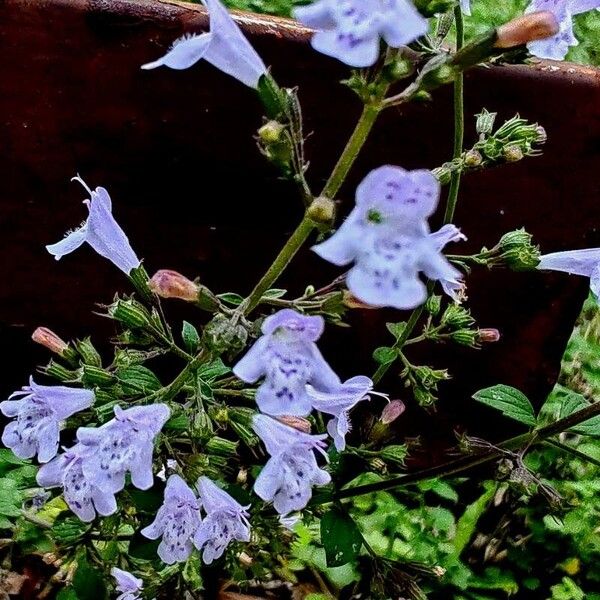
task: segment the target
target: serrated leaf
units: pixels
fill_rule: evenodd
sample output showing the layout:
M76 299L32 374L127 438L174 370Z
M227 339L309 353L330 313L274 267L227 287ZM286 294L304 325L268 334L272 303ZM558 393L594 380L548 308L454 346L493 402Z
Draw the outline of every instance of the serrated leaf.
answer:
M232 305L237 306L242 303L244 299L241 295L234 293L225 293L217 295L220 300L224 302Z
M398 352L395 348L386 346L382 346L375 349L373 353L373 357L376 362L382 365L386 365L392 363L398 357Z
M566 396L560 408L559 418L562 419L589 406L589 402L580 394L573 392ZM591 418L584 422L568 430L581 435L592 436L596 437L600 436L600 415Z
M198 350L200 342L200 336L196 328L190 323L186 321L183 321L182 334L182 338L185 346L188 351L195 354Z
M362 545L362 536L354 520L344 513L333 507L321 518L321 541L325 550L327 565L329 567L338 567L356 560Z
M500 411L506 416L512 419L530 426L536 425L536 419L533 407L530 402L524 394L516 389L506 385L499 384L491 387L480 390L473 395L474 399L493 408Z

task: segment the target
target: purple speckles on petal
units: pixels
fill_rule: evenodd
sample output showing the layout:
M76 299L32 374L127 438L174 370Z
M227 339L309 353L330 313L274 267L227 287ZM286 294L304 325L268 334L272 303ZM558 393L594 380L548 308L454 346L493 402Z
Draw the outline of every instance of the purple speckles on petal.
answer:
M417 10L411 0L318 0L310 5L296 8L293 15L305 25L317 30L312 40L312 45L317 51L335 58L353 67L368 67L373 65L379 56L381 38L391 47L399 47L410 43L428 31L428 22Z
M305 416L311 412L311 403L306 391L306 384L310 383L319 389L327 389L339 385L339 380L321 355L314 342L319 338L323 330L323 317L305 316L291 309L284 309L267 318L262 327L263 335L236 365L233 370L237 377L251 384L264 376L264 380L257 390L256 401L261 411L273 415L282 415Z
M249 87L257 88L259 79L268 72L266 67L261 59L219 0L202 0L210 13L210 32L199 35L187 36L176 41L170 51L158 60L143 65L142 69L151 69L161 66L165 66L175 69L185 69L191 66L201 59L206 60L223 72L237 79Z
M87 206L89 211L89 217L82 226L68 235L58 243L46 246L47 251L58 260L63 256L70 253L86 242L99 254L110 261L127 275L141 264L131 246L127 237L112 215L112 205L110 197L106 189L99 187L92 191L81 178L77 177L73 179L79 181L90 194L90 198L84 202Z
M6 417L16 417L16 421L9 423L4 430L2 437L3 444L12 450L19 458L32 458L37 454L38 460L44 464L56 456L58 450L60 422L72 415L91 406L94 400L93 391L62 386L44 386L36 384L31 377L29 385L11 395L10 399L0 403L0 410Z

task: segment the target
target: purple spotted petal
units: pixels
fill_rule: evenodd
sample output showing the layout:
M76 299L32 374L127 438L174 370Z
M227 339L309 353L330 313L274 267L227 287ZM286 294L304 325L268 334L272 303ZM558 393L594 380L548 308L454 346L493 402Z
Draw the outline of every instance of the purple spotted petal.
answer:
M111 568L111 574L114 578L117 591L121 593L116 600L136 600L140 598L140 593L143 588L143 581L128 572L115 567Z
M45 246L49 253L55 256L56 260L76 249L85 241L99 254L112 262L122 271L127 274L139 266L140 262L130 245L127 237L112 215L112 205L110 197L105 188L97 187L93 192L80 177L73 178L80 182L90 194L91 198L85 201L89 211L89 215L84 225L61 241L56 244Z
M210 33L185 37L177 40L167 54L155 61L143 65L142 69L151 69L161 66L165 66L175 69L185 69L193 65L200 59L204 59L223 72L237 79L249 87L256 88L261 77L267 73L266 67L261 59L223 5L219 0L203 0L210 16Z
M571 10L574 15L583 13L595 9L600 11L600 0L572 0L571 6Z
M264 376L264 380L257 390L256 401L261 411L273 415L285 415L304 416L310 413L311 407L310 400L306 393L306 384L310 383L319 389L328 389L339 384L339 379L326 362L314 342L322 334L324 323L322 317L305 316L291 309L284 309L267 318L262 326L263 335L240 361L233 368L234 374L244 381L252 383Z
M235 500L229 494L219 487L211 480L207 477L203 476L198 479L197 486L200 498L200 503L207 514L224 510L242 513L246 511L248 507L244 507Z

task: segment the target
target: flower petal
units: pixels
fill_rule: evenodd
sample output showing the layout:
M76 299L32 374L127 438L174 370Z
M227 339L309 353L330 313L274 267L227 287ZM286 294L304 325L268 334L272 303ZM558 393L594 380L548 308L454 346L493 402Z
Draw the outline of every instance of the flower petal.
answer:
M81 246L86 241L87 235L87 224L70 233L60 241L54 244L46 245L46 250L58 260L64 256L72 252Z
M145 70L153 69L161 66L165 66L177 70L182 70L190 67L205 56L206 51L213 38L211 32L198 35L194 35L183 37L175 41L172 47L164 56L157 60L143 65L141 68Z

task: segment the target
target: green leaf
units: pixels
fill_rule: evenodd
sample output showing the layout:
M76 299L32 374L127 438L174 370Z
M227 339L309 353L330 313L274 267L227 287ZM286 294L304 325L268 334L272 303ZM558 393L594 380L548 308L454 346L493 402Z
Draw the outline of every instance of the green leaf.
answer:
M275 289L270 289L264 292L263 297L271 299L278 299L284 296L287 292L287 290L274 288Z
M7 478L0 478L0 515L8 517L17 517L21 515L21 506L23 499L23 494L19 491L16 483L14 480Z
M56 600L79 600L79 599L75 591L72 587L64 588L58 592L57 597L56 595Z
M219 358L210 363L202 365L198 370L198 376L206 382L211 383L218 378L228 374L231 372L231 368L225 365L222 360Z
M398 355L398 351L392 347L383 346L375 349L373 353L373 357L376 362L382 365L386 365L392 363L396 359Z
M105 578L102 572L91 566L84 553L81 553L77 560L77 567L73 579L73 588L76 594L77 600L104 600L107 596L107 592L105 584Z
M79 520L77 517L68 516L64 518L58 518L52 528L52 534L58 544L63 545L70 545L81 538L91 527L90 525Z
M158 391L162 388L162 384L154 373L149 369L141 365L134 365L125 369L118 370L116 374L123 388L126 393L145 393Z
M362 545L362 536L355 522L346 514L335 508L333 508L324 515L321 520L321 541L325 550L327 565L329 567L338 567L356 560Z
M560 408L559 418L562 419L589 406L589 402L580 394L573 392L564 398L563 403ZM570 429L570 431L582 435L600 437L600 414L587 420Z
M197 330L193 325L186 321L183 321L182 336L183 341L188 351L195 354L198 350L200 342L200 336Z
M529 426L533 426L537 423L533 407L525 395L517 389L501 384L480 390L473 395L474 399L482 403L492 407L500 411L506 416Z
M406 326L406 322L401 322L397 323L386 323L386 327L388 330L395 338L397 340L402 336L405 330Z
M232 305L237 306L242 303L244 299L241 295L234 293L225 293L217 295L220 300L224 302Z

